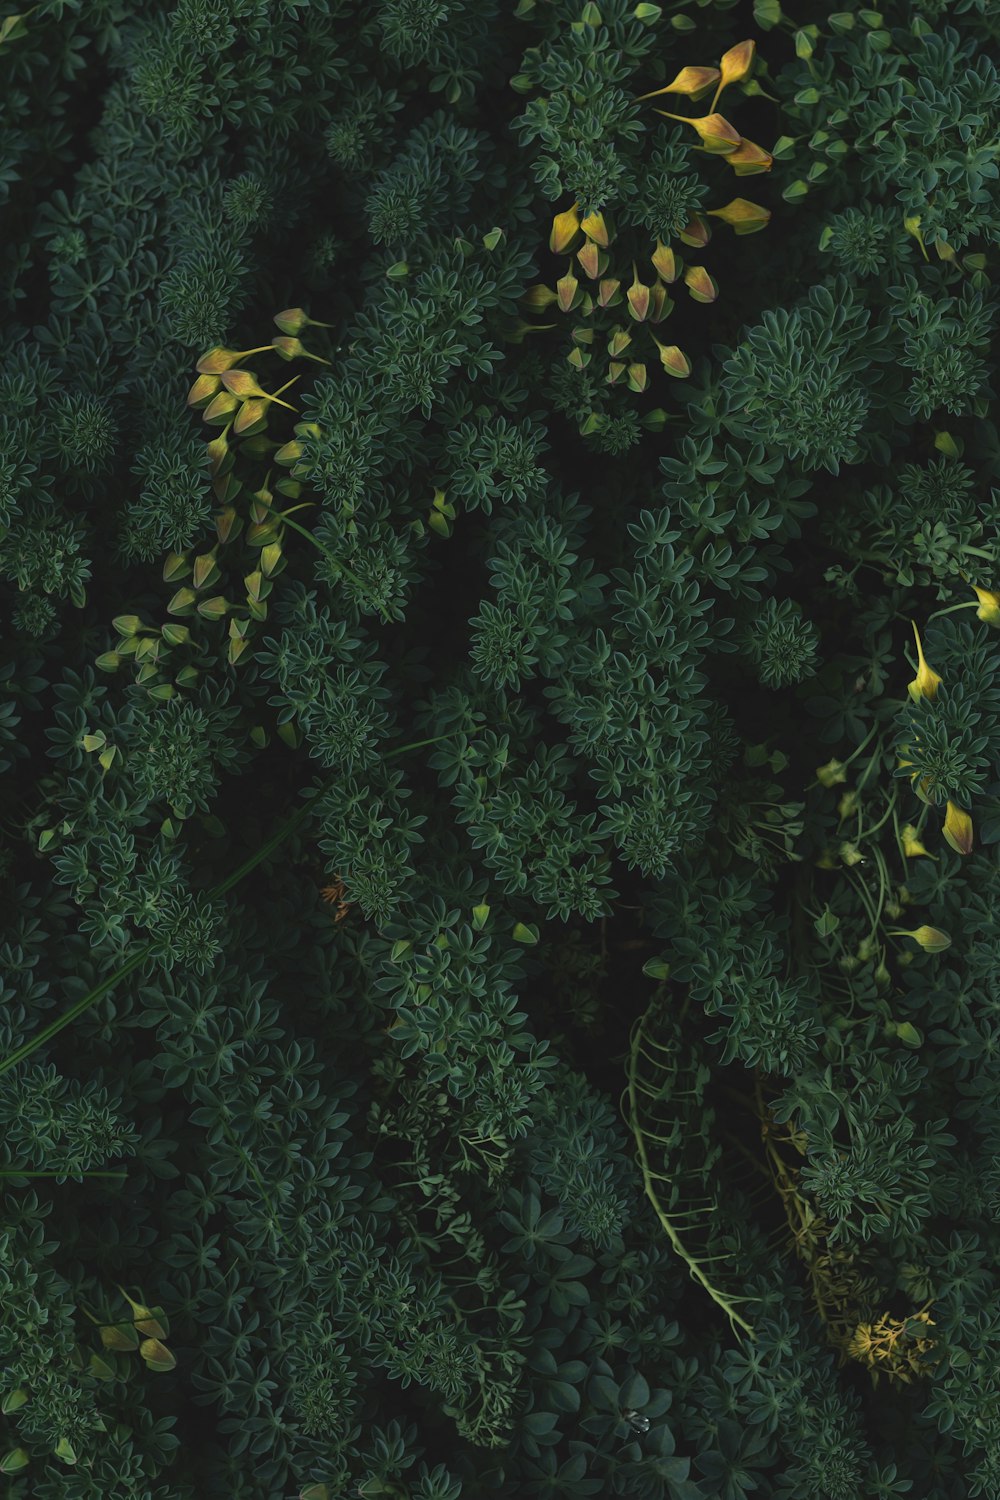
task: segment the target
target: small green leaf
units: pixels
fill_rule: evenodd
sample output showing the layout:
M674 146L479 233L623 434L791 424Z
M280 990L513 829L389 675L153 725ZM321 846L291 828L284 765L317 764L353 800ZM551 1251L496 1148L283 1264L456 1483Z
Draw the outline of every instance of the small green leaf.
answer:
M923 1044L923 1037L921 1031L909 1021L896 1024L895 1031L898 1038L906 1047L917 1048Z

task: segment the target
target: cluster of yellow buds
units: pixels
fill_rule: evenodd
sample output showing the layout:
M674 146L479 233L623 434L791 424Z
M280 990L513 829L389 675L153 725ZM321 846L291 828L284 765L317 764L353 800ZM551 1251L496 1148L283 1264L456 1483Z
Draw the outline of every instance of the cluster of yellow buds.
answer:
M770 171L774 158L769 152L744 136L715 109L726 86L748 79L754 62L756 46L752 39L735 45L725 53L717 67L684 67L670 84L639 97L637 102L667 95L678 95L696 103L714 89L714 95L707 114L697 118L658 110L661 116L692 127L699 137L703 151L723 158L738 177Z
M267 429L274 410L296 411L283 397L299 376L270 391L243 362L256 355L275 354L285 362L304 358L324 365L330 362L306 348L300 336L307 327L329 327L310 318L301 307L280 311L273 319L280 333L267 344L240 351L216 345L196 362L197 377L188 392L188 406L201 412L203 422L221 430L205 445L216 506L214 543L197 552L169 553L163 567L163 580L176 586L166 611L174 619L159 627L146 625L136 616L120 617L115 623L120 640L115 648L98 659L98 666L111 672L130 659L136 668L136 678L154 698L167 699L198 682L199 669L190 658L168 681L164 672L171 649L193 645L190 627L177 622L196 615L208 620L228 619L227 661L233 666L246 655L255 624L266 619L273 578L284 569L283 528L303 529L275 506L275 493L294 501L301 495L301 483L295 474L282 474L271 489L271 470L261 478L260 467L269 461L287 469L295 465L302 452L301 442L272 438ZM230 598L218 588L224 580L226 552L239 538L252 555L241 550L242 597ZM249 460L253 466L249 473L237 469L238 462ZM295 430L301 436L308 423Z
M565 271L552 286L541 282L529 289L522 301L527 313L555 312L574 315L568 364L585 370L598 356L605 383L641 394L650 387L648 360L656 359L664 373L680 379L691 374L692 362L678 345L654 333L675 308L672 295L682 288L696 303L711 304L719 297L719 284L700 257L711 238L711 218L718 219L740 236L756 232L767 226L771 212L746 198L736 197L719 207L692 215L677 237L681 245L696 252L695 263L685 264L678 247L657 240L650 250L622 254L614 249L616 232L611 211L582 212L578 200L554 216L548 243L552 254L569 256ZM686 94L694 100L715 86L716 100L727 85L747 78L754 59L754 42L744 42L726 52L718 68L685 68L671 84L643 98L669 93ZM713 112L705 118L685 121L699 130L705 149L724 157L740 175L769 169L772 158ZM580 432L598 431L604 419L594 411L582 418ZM520 324L515 336L550 330L558 324ZM644 426L661 427L667 414L655 410L642 419ZM642 327L646 348L639 340Z

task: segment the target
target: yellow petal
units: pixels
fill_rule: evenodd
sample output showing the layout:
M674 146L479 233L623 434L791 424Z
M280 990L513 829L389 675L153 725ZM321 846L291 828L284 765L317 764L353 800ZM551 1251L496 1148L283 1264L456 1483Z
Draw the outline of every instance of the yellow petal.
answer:
M679 116L662 111L656 111L665 117L693 127L700 137L706 150L720 154L732 153L740 144L742 139L738 131L720 114L712 113L702 117L690 118Z

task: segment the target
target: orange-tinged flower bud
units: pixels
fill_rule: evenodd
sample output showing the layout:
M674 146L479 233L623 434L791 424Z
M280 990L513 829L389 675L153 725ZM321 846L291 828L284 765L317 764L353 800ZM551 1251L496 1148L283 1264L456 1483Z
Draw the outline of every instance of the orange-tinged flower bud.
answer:
M817 768L816 775L817 779L823 787L831 788L847 781L845 763L835 759L833 759L821 767Z
M220 388L220 380L217 374L201 374L190 388L187 399L187 405L194 407L201 407L206 405L216 394Z
M228 391L220 390L204 410L203 415L205 421L212 423L224 422L236 411L240 404L238 399Z
M612 357L616 357L623 353L633 341L628 329L620 328L614 331L609 340L608 351Z
M557 281L556 287L558 304L561 311L566 312L570 311L578 295L579 287L579 282L572 272L569 272Z
M742 139L738 131L720 114L712 113L702 117L692 118L679 116L662 111L656 111L665 117L690 126L695 129L702 141L705 150L717 154L727 154L736 150Z
M671 284L676 280L681 268L680 260L672 249L657 241L656 250L651 258L653 266L666 283Z
M752 233L764 228L770 220L771 214L769 210L743 198L736 198L719 210L707 210L709 216L718 217L733 228L735 233L739 235Z
M674 304L668 295L665 286L658 280L652 289L651 302L651 308L648 321L658 323L673 310Z
M552 223L549 245L550 250L555 253L561 253L566 250L573 241L580 230L580 218L578 212L578 205L575 201L572 207L555 216Z
M293 308L284 310L273 316L273 321L283 335L298 336L307 326L328 328L332 325L314 320L301 308Z
M711 235L710 227L702 217L696 213L681 232L679 237L683 243L693 248L702 248L709 243Z
M644 321L649 311L650 301L650 288L639 280L635 264L633 261L633 282L626 293L631 315L638 322Z
M684 275L684 282L694 300L703 303L712 303L718 298L718 286L704 266L690 266Z
M949 800L947 804L946 816L943 829L945 840L956 853L965 856L971 852L973 845L973 822L968 813Z
M682 378L690 375L692 366L678 346L665 346L653 337L659 351L661 364L665 371L675 377Z
M720 76L719 69L712 67L697 67L683 67L671 83L654 91L638 97L636 102L667 94L679 94L695 101L709 92Z
M975 592L981 604L976 612L977 618L993 626L1000 626L1000 594L972 585Z
M602 252L596 241L588 240L582 248L577 252L576 259L587 276L594 280L601 274L601 262L602 258L607 262L607 256L602 256Z
M748 77L755 57L756 45L753 40L746 40L730 48L720 60L720 79L719 92L731 83L739 82Z
M602 213L594 212L582 219L580 226L589 239L595 242L599 246L606 249L610 242L609 230Z
M606 377L606 382L610 384L614 384L620 379L626 368L624 362L612 360L609 363L608 373Z
M929 667L924 657L919 633L915 622L911 621L916 641L918 657L918 669L916 677L908 685L908 693L915 703L922 698L933 699L942 680L940 676Z
M755 175L769 171L773 164L773 156L765 150L744 137L740 146L726 157L727 164L732 167L737 176Z
M621 282L617 279L612 278L603 280L599 283L598 296L598 303L602 308L615 305L621 300L620 292Z

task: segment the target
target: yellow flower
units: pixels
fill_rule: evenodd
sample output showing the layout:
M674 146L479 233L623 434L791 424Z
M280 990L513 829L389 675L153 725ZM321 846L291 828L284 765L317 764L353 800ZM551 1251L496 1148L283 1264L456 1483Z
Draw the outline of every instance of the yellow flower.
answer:
M693 127L699 135L707 151L719 154L728 154L736 150L741 144L742 138L732 125L721 115L714 113L699 118L690 118L661 111L656 111L665 117Z
M915 930L891 930L889 935L900 936L907 936L913 938L924 951L931 952L942 951L950 946L951 940L948 934L937 928L927 925L923 925Z
M744 198L735 198L722 208L708 211L709 216L718 217L731 226L737 235L753 233L766 227L771 217L770 211Z
M993 626L1000 626L1000 594L972 585L975 592L980 602L980 607L976 610L977 618Z
M919 633L915 622L911 622L916 640L918 659L918 669L916 677L908 685L908 693L915 703L922 698L933 699L942 680L940 676L929 667L924 657Z
M964 856L971 852L973 845L973 824L969 814L949 800L947 804L946 816L943 828L945 840L956 853Z
M713 109L725 87L732 83L742 81L749 75L755 55L756 45L753 40L747 40L736 45L727 51L720 61L720 81L713 102Z

